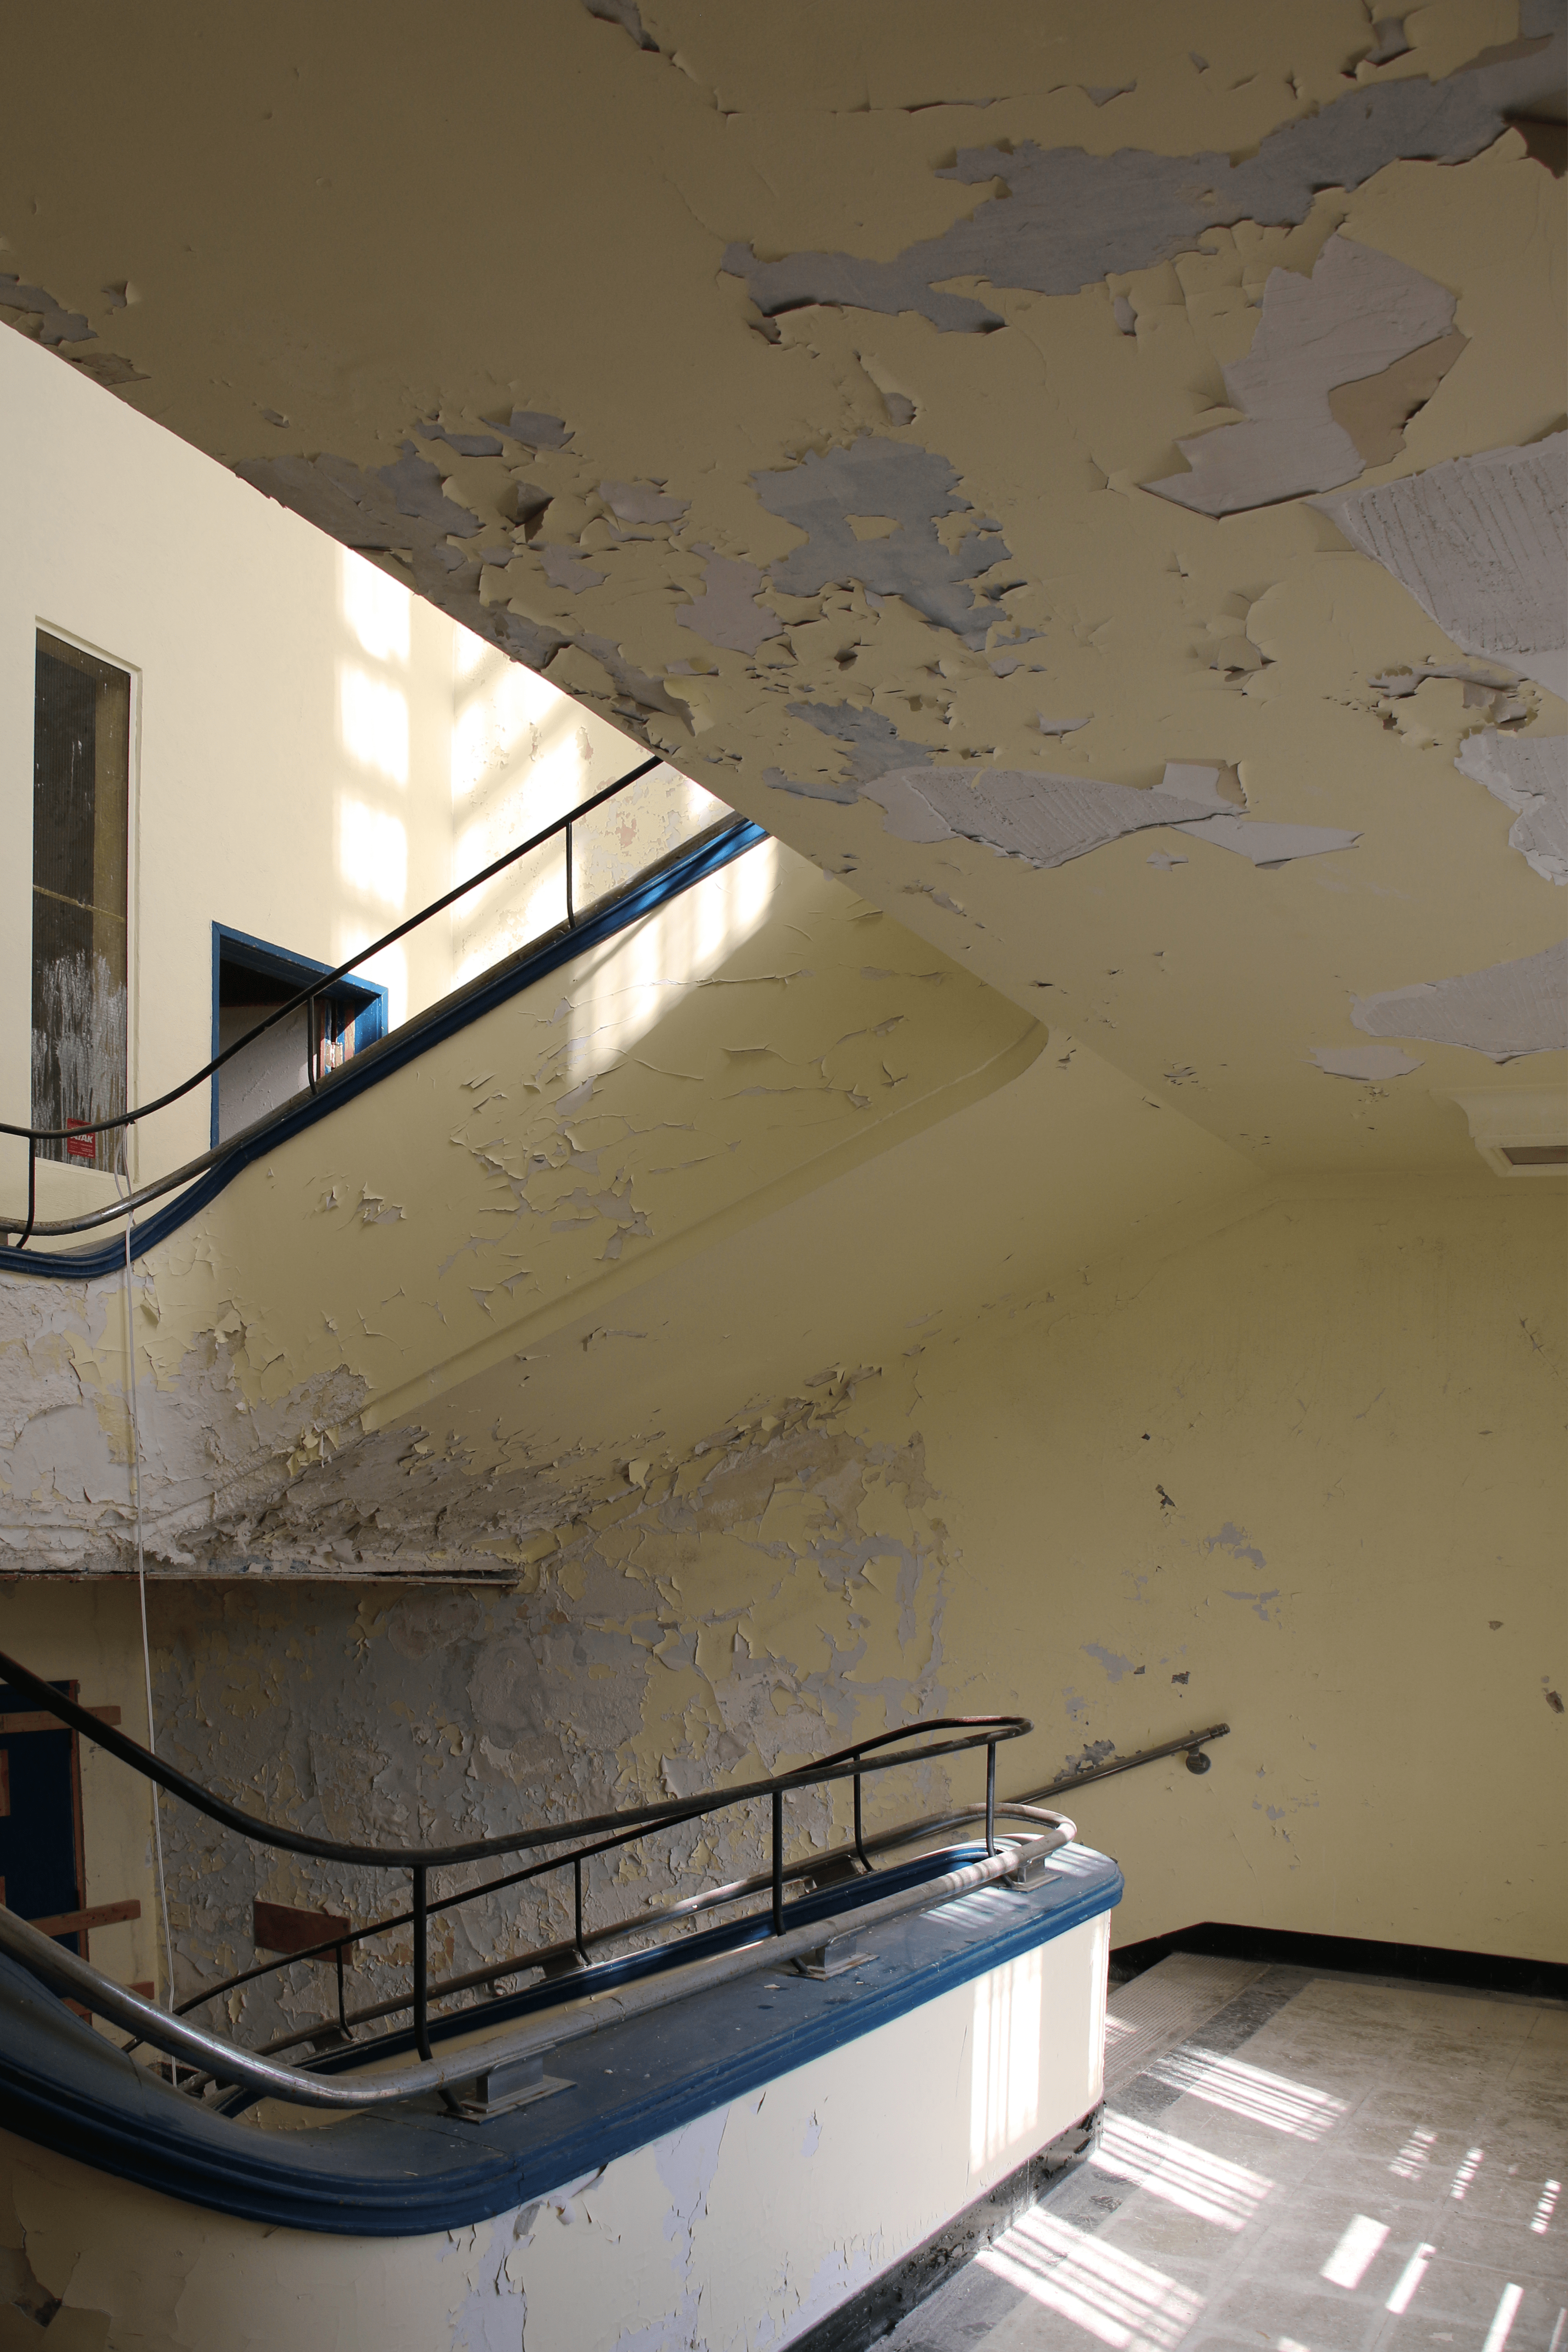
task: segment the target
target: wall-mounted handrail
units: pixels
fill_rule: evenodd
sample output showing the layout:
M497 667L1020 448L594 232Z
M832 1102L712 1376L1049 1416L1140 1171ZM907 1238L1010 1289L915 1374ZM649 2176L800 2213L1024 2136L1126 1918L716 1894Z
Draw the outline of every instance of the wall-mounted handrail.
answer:
M506 1959L438 1981L430 1987L431 2000L449 1998L531 1969L548 1969L575 1954L585 1960L587 1948L681 1922L773 1888L773 1868L584 1932L582 1910L582 1863L595 1853L611 1851L643 1833L635 1830L574 1852L574 1933L572 1938L510 1955ZM816 1881L857 1862L868 1874L875 1867L869 1858L987 1818L984 1806L911 1820L867 1836L860 1817L860 1776L855 1776L855 1831L851 1843L816 1853L783 1871L785 1885L805 1878ZM397 1997L346 2011L342 2000L342 1958L343 1948L410 1923L412 1912L383 1917L343 1937L280 1956L219 1980L176 2005L182 2016L244 1985L310 1958L334 1959L338 1968L339 2026L344 2030L401 2013L410 2003ZM1176 1755L1184 1755L1189 1770L1207 1770L1206 1744L1229 1735L1230 1726L1219 1723L1115 1760L1070 1773L1018 1798L994 1801L994 1817L1028 1817L1046 1799L1056 1799L1104 1779ZM489 1881L429 1906L429 1916L530 1880L557 1865L548 1861ZM323 2020L268 2042L261 2054L271 2054L312 2040L329 2021Z
M27 1140L27 1206L25 1225L0 1220L0 1232L16 1230L16 1248L24 1248L38 1225L37 1215L37 1146L128 1129L184 1097L268 1029L305 1007L308 1031L306 1070L310 1093L319 1092L312 1033L314 1002L387 948L554 837L564 835L566 845L568 929L577 926L572 884L572 826L665 761L654 754L502 856L479 873L449 889L331 971L319 975L186 1079L152 1101L105 1118L56 1129L0 1121L0 1134ZM76 1231L122 1215L132 1207L182 1179L176 1176L140 1194L79 1219L54 1221L46 1229L51 1234ZM190 1164L191 1173L220 1156L236 1140Z

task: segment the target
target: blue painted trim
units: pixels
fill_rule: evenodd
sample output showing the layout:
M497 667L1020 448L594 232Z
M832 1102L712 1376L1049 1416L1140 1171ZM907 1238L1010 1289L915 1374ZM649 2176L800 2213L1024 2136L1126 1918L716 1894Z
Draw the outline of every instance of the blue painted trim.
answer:
M877 1930L875 1955L850 1973L822 1983L764 1966L742 1979L563 2049L554 2067L569 2086L538 2104L478 2126L451 2118L434 2099L384 2115L353 2116L327 2131L263 2133L180 2097L77 2020L22 1969L0 1958L0 2124L25 2138L178 2200L268 2226L364 2237L404 2237L462 2228L525 2204L753 2091L1112 1909L1122 1895L1121 1873L1110 1859L1079 1846L1066 1850L1043 1885L1027 1890L995 1888ZM839 1886L788 1907L792 1921L846 1908L856 1889ZM867 1902L905 1881L917 1864L858 1883ZM681 1958L697 1958L710 1944L707 1936L682 1942ZM584 1990L582 1977L551 1989L567 2000Z
M531 957L505 967L419 1014L333 1076L319 1096L300 1102L201 1175L173 1202L155 1209L132 1229L131 1255L136 1259L163 1242L224 1191L244 1168L586 950L606 940L768 838L763 827L740 819L733 827L702 844ZM72 1252L0 1246L0 1271L73 1281L116 1273L125 1262L122 1238Z
M292 984L297 989L309 975L324 973L335 968L317 960L280 949L275 944L214 921L212 925L212 1010L210 1058L216 1060L220 1049L219 1006L221 964L225 961L236 962ZM337 994L367 998L368 1002L354 1024L354 1050L356 1055L388 1034L389 991L385 985L366 980L352 979L340 983ZM218 1147L219 1080L216 1072L210 1082L210 1149Z

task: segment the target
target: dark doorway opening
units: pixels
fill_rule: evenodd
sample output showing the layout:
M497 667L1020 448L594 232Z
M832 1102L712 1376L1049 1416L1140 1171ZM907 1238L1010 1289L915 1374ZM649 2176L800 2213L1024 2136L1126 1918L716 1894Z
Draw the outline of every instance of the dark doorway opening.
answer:
M317 1081L386 1034L387 991L374 982L341 980L308 1010L303 1006L259 1034L215 1075L212 1089L211 1141L216 1146L307 1088L312 1069ZM331 968L216 924L213 928L213 1052L216 1055L257 1032L268 1015Z

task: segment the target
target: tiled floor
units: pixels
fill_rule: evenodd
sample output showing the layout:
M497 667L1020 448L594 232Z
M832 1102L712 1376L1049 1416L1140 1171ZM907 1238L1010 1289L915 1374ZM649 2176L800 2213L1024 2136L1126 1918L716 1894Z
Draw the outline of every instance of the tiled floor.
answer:
M1451 2347L1464 2352L1568 2351L1568 2010L1560 2005L1179 1957L1112 1995L1108 2052L1108 2110L1102 2150L885 2339L892 2352L1335 2352Z

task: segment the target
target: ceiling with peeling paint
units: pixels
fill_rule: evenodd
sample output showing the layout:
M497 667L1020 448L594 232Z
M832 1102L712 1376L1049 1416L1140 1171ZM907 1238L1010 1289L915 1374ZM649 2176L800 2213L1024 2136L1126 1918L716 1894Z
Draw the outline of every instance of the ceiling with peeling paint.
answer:
M1561 0L1445 0L1374 22L1361 0L1109 0L1109 5L800 0L543 0L530 9L95 13L65 4L10 29L13 110L0 179L0 316L602 711L1001 992L1265 1170L1475 1167L1460 1093L1558 1084L1568 995L1564 621L1563 14ZM221 599L225 550L190 551Z

